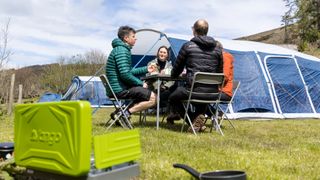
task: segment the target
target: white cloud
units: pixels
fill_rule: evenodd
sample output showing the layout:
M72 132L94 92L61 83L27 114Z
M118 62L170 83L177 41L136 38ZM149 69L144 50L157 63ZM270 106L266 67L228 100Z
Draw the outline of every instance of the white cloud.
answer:
M247 1L235 0L229 0L221 1L217 0L205 1L195 1L187 0L182 2L178 0L169 1L165 0L151 1L137 0L130 4L132 5L121 9L115 14L115 19L121 19L121 22L125 23L129 22L139 28L154 28L161 31L187 34L191 34L191 30L189 27L198 19L203 18L208 20L210 25L210 34L221 37L234 38L245 35L256 33L274 28L279 27L281 23L281 15L285 12L284 2L277 0L263 1L265 0L251 0Z
M11 56L11 60L9 61L8 66L10 68L20 68L25 66L34 65L38 65L54 63L56 62L54 58L59 58L46 55L45 56L37 54L32 54L34 53L29 54L21 51L15 53Z
M35 64L43 62L54 62L56 57L62 55L76 53L74 54L84 53L91 49L98 49L108 53L111 49L111 41L116 36L116 32L119 26L124 25L130 25L138 29L143 28L153 28L168 33L191 35L191 27L195 20L202 18L207 19L210 25L210 34L218 37L233 38L252 34L272 29L280 26L281 16L285 11L284 1L278 0L249 0L245 1L241 0L205 0L199 1L187 0L183 1L179 0L163 0L153 1L137 0L133 1L129 0L118 1L108 0L21 0L17 1L7 0L0 0L0 25L4 23L7 18L11 17L11 23L9 31L10 35L10 46L15 53L11 60L21 66Z

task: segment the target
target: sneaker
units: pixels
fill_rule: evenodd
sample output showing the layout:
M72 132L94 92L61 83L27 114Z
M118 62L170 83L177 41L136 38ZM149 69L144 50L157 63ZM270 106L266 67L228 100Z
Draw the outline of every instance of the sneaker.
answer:
M120 114L118 116L119 110L120 109L116 109L115 111L110 114L110 118L113 120L115 120ZM118 121L116 121L115 124L117 126L124 126Z
M116 109L115 111L110 114L110 118L114 120L116 119L116 114L118 114L119 110L120 109Z
M118 120L114 123L118 126L122 126L123 127L128 126L120 110L118 109L115 110L115 111L110 114L111 119L115 120L116 119ZM125 113L129 121L130 121L130 117L131 119L129 111L126 110Z
M121 115L121 111L118 109L115 110L115 111L110 114L111 119L115 120L115 119L120 117ZM131 116L130 112L127 110L124 112L128 118L128 120Z

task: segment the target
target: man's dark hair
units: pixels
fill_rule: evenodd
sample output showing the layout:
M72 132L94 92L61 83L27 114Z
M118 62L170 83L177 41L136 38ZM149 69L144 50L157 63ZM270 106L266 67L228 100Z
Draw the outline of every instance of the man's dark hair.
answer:
M207 22L208 21L202 20L198 20L194 23L193 28L197 35L202 36L207 35L209 26Z
M125 36L127 36L131 33L129 32L136 33L136 32L132 27L128 26L121 26L118 30L118 38L119 38L123 41Z

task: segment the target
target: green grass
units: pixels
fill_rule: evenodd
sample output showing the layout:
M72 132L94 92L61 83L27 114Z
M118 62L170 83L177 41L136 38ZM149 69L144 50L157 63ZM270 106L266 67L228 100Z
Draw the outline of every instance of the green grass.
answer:
M169 126L164 123L160 123L161 127L159 131L156 130L155 116L147 116L147 125L140 125L138 122L138 116L133 116L134 126L140 129L143 156L140 161L141 167L140 179L190 179L191 175L180 169L176 169L172 167L172 163L183 163L189 165L202 172L221 169L236 169L246 171L249 179L319 179L320 159L320 120L284 120L262 121L233 121L236 127L235 131L225 120L223 130L226 136L222 136L217 132L213 131L212 134L208 131L197 136L190 134L180 132L181 122L173 126ZM93 123L99 125L94 127L94 134L106 133L101 123L105 116L108 116L111 111L100 110L93 117ZM119 128L113 128L111 131L124 130Z
M148 116L146 125L138 124L139 115L134 115L132 118L135 128L139 128L141 137L142 151L142 157L139 161L141 168L140 179L192 179L191 175L180 169L176 169L172 167L172 163L183 163L189 165L202 172L221 169L234 169L246 171L248 179L320 179L320 175L319 171L320 167L320 120L284 120L262 121L249 121L241 120L233 121L236 127L235 131L225 120L223 130L226 136L221 136L219 133L214 131L211 133L207 131L196 136L185 132L180 133L181 121L172 126L160 122L160 129L156 130L155 116ZM97 135L117 131L125 131L121 128L113 127L107 132L104 124L112 111L111 108L99 109L92 117L93 125L93 135ZM7 123L13 120L0 120ZM3 130L1 125L0 134ZM4 139L13 138L10 136ZM3 136L0 141L4 141Z

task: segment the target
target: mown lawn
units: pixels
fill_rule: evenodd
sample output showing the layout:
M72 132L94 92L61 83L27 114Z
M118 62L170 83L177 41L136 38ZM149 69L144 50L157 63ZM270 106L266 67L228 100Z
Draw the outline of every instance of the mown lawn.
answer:
M225 120L223 130L226 136L222 136L217 132L211 132L208 131L197 136L190 134L180 132L181 122L171 127L162 122L160 130L156 130L155 116L147 116L147 125L140 125L138 122L139 116L133 116L134 126L140 129L142 147L141 172L140 179L190 179L191 175L180 169L176 169L172 167L172 163L182 163L187 164L202 172L220 169L236 169L246 171L248 179L320 179L320 130L320 120L284 120L262 121L233 121L236 127L235 131ZM110 111L100 110L93 116L94 130L94 134L98 134L105 133L104 127L101 124ZM123 130L119 128L115 128L111 131Z
M183 163L189 165L202 172L221 169L234 169L246 171L248 179L320 179L320 137L320 120L281 120L265 121L241 120L233 121L236 127L236 131L225 121L223 130L226 136L222 136L217 132L206 132L196 136L186 133L180 133L181 121L171 127L165 123L160 123L160 130L156 130L155 116L147 116L147 124L143 125L138 123L139 115L134 115L132 119L134 123L135 128L139 128L140 132L142 148L142 157L139 161L141 168L140 179L192 179L190 175L181 169L176 169L172 167L172 163ZM105 119L109 117L110 112L113 112L111 108L99 109L92 117L93 125L93 135L97 135L115 131L122 131L125 129L113 127L107 132L104 125ZM9 119L1 120L0 133L0 142L12 138L10 131L10 126L2 124L12 124ZM4 135L5 131L9 134L6 138Z

